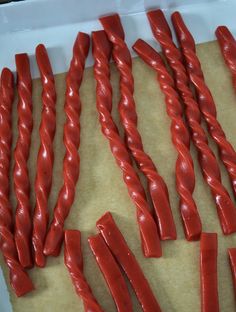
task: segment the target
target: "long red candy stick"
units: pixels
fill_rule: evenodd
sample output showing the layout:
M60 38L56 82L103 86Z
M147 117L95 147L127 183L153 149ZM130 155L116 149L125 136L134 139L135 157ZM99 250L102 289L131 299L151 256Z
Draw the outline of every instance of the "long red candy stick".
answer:
M9 269L10 275L10 283L17 296L21 296L35 289L29 277L20 264L18 260L14 237L12 233L13 227L13 222L11 205L9 199L9 175L11 152L12 137L11 124L11 114L14 95L14 79L10 69L4 68L1 75L0 94L0 247L5 261Z
M200 243L200 266L201 288L201 312L219 312L218 288L217 267L217 255L218 251L217 240L217 233L202 233Z
M107 212L97 221L96 225L112 253L125 272L135 292L144 312L157 312L162 311L151 289L149 284L142 271L135 257L132 252L129 248L125 240L112 217L111 213Z
M1 73L0 90L0 131L0 159L1 163L0 168L0 203L1 207L0 211L1 215L1 224L5 226L13 232L13 224L12 209L11 204L9 200L10 186L9 180L10 168L11 153L12 139L12 127L11 120L12 106L14 98L14 78L11 72L8 68L4 68Z
M218 146L220 157L226 168L230 177L233 190L236 197L236 153L233 147L227 139L223 130L220 124L217 119L216 107L211 93L204 80L204 77L199 60L196 54L195 45L194 39L185 25L180 13L176 12L172 16L172 20L177 36L179 42L186 61L187 68L191 82L193 83L196 89L198 96L198 101L201 111L208 126L208 130L211 136Z
M79 94L79 90L82 80L86 58L88 54L90 41L89 37L87 34L80 32L77 37L73 49L73 56L66 79L66 95L65 110L67 118L64 127L64 143L66 150L63 165L63 177L64 183L60 191L56 205L54 209L54 216L47 235L44 248L44 254L47 255L57 256L60 252L61 246L63 239L63 232L64 222L68 215L74 200L76 184L79 176L79 172L80 158L77 150L78 150L80 142L80 120L81 104Z
M236 295L236 248L232 248L228 249L228 251L230 263L232 274L233 281L235 293L235 297Z
M56 127L56 115L55 111L56 97L56 92L54 78L52 70L45 46L41 44L36 47L36 57L41 77L43 89L42 96L43 107L40 127L39 131L41 144L39 149L37 161L37 172L35 184L35 191L36 203L33 220L33 238L32 236L34 251L34 259L37 266L41 267L45 267L45 258L43 251L48 222L48 198L50 193L52 182L52 173L54 160L53 143Z
M233 84L236 92L236 43L235 39L229 30L226 26L218 26L215 33L219 43L223 57L224 57L225 62L232 74L232 78Z
M176 239L176 230L169 201L169 197L167 187L163 179L159 174L152 160L144 151L141 137L137 128L137 115L133 96L134 90L134 83L132 73L132 62L129 50L124 40L124 33L119 16L116 14L111 16L100 18L100 20L106 32L109 39L113 45L113 49L112 54L120 74L120 86L121 98L118 106L121 119L125 132L127 144L138 166L147 178L149 191L154 207L157 218L161 239Z
M90 247L96 259L98 265L99 265L100 269L103 274L108 286L116 305L117 311L120 312L133 312L132 303L128 289L123 276L118 265L106 244L102 238L100 234L93 236L88 239Z
M66 230L65 233L64 257L64 261L67 268L71 277L72 282L75 288L75 290L78 295L82 299L84 306L84 312L101 312L103 311L96 300L83 274L83 260L81 246L81 235L80 231L76 230Z
M99 31L92 34L94 63L94 75L97 82L97 87L96 91L97 97L97 109L99 113L99 119L103 133L109 141L110 147L118 165L123 172L123 179L127 186L129 194L133 201L137 209L137 217L142 243L143 252L146 257L161 257L161 247L155 222L150 214L148 204L145 196L145 192L139 179L134 169L128 152L121 138L120 138L118 130L111 116L112 104L112 90L110 80L109 62L111 51L111 47L104 31Z
M219 166L215 156L209 146L207 137L201 125L201 114L198 105L193 96L192 92L189 87L189 79L182 61L182 55L175 45L172 39L171 31L166 20L164 15L161 10L156 10L148 13L149 18L154 36L158 40L162 47L162 49L174 73L176 86L181 95L186 108L186 117L192 133L192 139L198 151L199 160L204 178L210 187L213 196L215 201L219 218L224 234L228 234L234 232L236 229L236 210L227 191L221 182L221 175Z
M31 242L32 229L31 216L30 193L30 183L27 165L27 163L29 156L31 139L31 135L33 127L32 106L32 80L30 70L30 65L28 55L24 53L25 54L18 54L15 56L18 84L18 130L18 137L14 153L15 162L13 174L15 192L17 203L15 215L15 239L18 256L20 262L23 267L28 268L32 267Z
M157 78L159 81L162 91L165 95L165 99L167 112L171 119L171 130L172 140L178 152L178 157L176 163L176 185L180 198L180 210L183 222L186 238L189 240L195 240L199 238L202 230L201 222L196 205L192 196L195 184L194 168L192 158L189 150L190 146L190 143L188 130L183 120L183 116L182 109L178 94L175 90L175 85L171 76L168 72L159 54L141 39L140 39L134 44L133 48L142 59L157 72Z

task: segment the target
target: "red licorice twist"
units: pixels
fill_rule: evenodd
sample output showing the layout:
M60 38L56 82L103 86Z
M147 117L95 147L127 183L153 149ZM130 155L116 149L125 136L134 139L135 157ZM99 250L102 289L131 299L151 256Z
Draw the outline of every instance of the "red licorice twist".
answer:
M180 13L176 12L172 16L172 20L176 33L179 42L184 55L187 68L191 82L193 83L196 89L198 96L198 102L202 113L206 121L208 126L208 130L211 136L218 146L219 152L220 157L226 168L230 177L233 190L236 197L236 153L233 147L227 139L223 130L220 124L217 119L216 107L211 93L204 80L204 77L199 60L196 54L195 45L194 39L185 25Z
M32 80L30 70L30 65L28 55L24 53L25 54L17 54L15 57L17 73L18 87L17 85L18 91L18 137L14 153L15 162L13 175L14 181L14 186L17 203L15 218L15 241L19 260L22 266L26 268L32 267L31 242L32 229L31 218L30 191L30 183L27 163L29 156L31 140L31 135L33 127L32 106Z
M219 217L223 232L227 234L234 232L236 229L236 210L227 191L221 182L221 176L220 169L214 154L209 146L207 137L201 125L201 114L198 106L189 87L189 79L182 61L182 55L175 45L172 39L171 31L166 20L164 15L161 10L157 10L148 13L149 18L154 36L159 42L171 68L173 70L175 78L176 86L181 96L186 108L185 112L192 136L192 139L198 151L198 157L204 178L208 184L210 188L216 204Z
M13 224L12 209L11 204L9 200L10 186L9 180L10 166L11 155L12 137L12 127L11 120L12 106L14 98L14 80L13 76L11 72L8 68L4 68L1 73L0 88L0 131L0 194L0 209L1 225L3 225L11 231L13 232Z
M77 37L73 49L73 56L66 79L66 93L65 110L67 118L64 127L64 143L66 150L63 165L63 178L64 182L59 194L57 202L54 211L54 216L47 235L44 248L44 254L47 255L55 256L59 255L63 238L63 229L65 220L67 217L74 200L76 184L79 176L80 156L79 158L78 150L80 142L80 122L81 104L79 94L79 90L82 80L86 58L88 54L89 48L90 40L88 35L80 32Z
M101 312L103 311L96 300L89 285L88 284L83 274L83 259L81 247L81 235L80 231L76 230L66 230L65 233L64 259L64 262L68 270L77 295L82 299L84 307L84 312Z
M11 154L12 135L11 124L11 114L14 95L14 79L10 69L4 68L1 75L0 96L0 247L5 261L9 269L10 277L10 283L17 296L21 296L33 290L34 287L29 277L20 264L18 260L14 237L12 233L13 229L13 221L11 205L9 199L9 174Z
M119 266L108 247L100 234L98 234L93 236L89 237L88 241L97 263L105 279L113 298L115 302L116 306L118 312L131 312L133 311L131 298L123 275L122 274Z
M235 90L236 92L236 42L233 36L229 30L226 26L219 26L216 30L215 34L218 40L224 60L230 71L231 71L233 84Z
M36 203L33 221L33 238L34 256L36 265L43 268L45 265L45 257L43 253L44 242L47 230L48 220L48 198L50 193L52 182L52 174L54 158L53 147L53 143L56 127L56 114L55 110L56 100L56 92L54 78L49 58L45 46L41 44L36 47L36 58L40 73L43 87L42 96L42 102L43 104L41 122L39 132L41 141L37 160L37 172L35 184L35 191Z
M129 194L137 209L137 219L139 227L142 243L143 252L146 257L161 257L161 248L156 225L150 213L144 190L140 181L133 167L128 151L121 138L111 115L112 105L112 89L110 81L110 76L109 63L111 51L111 47L104 31L98 31L92 33L94 64L94 74L97 84L96 90L97 100L97 108L99 115L99 119L103 133L109 141L111 151L118 165L122 169L124 182L126 183Z
M200 270L201 292L201 312L218 312L220 311L219 307L218 288L217 260L218 250L217 233L202 233L200 243Z
M190 140L188 130L183 120L183 114L181 105L178 94L175 90L175 85L171 76L168 72L159 54L146 43L140 39L134 44L133 48L142 59L157 72L157 78L159 81L162 92L165 94L165 99L168 116L171 118L171 130L172 140L178 152L178 157L176 163L176 185L180 198L180 210L183 222L185 233L187 240L198 240L201 233L201 222L195 202L192 196L195 184L195 178L192 158L189 150L190 146Z
M122 234L116 224L110 212L106 212L96 223L97 227L110 250L116 259L119 264L122 268L127 276L134 290L144 312L162 312L158 302L153 293L151 288L140 267L134 255L128 246Z
M126 142L138 166L147 178L149 191L154 207L157 218L159 229L161 239L176 239L176 230L169 201L169 197L167 187L163 179L159 174L152 160L144 151L141 137L137 128L137 115L133 96L134 90L134 83L132 73L132 62L129 50L124 40L124 33L119 16L118 14L106 17L100 19L109 39L113 45L113 49L112 54L120 74L120 86L121 98L118 106L120 115L121 121L125 130Z

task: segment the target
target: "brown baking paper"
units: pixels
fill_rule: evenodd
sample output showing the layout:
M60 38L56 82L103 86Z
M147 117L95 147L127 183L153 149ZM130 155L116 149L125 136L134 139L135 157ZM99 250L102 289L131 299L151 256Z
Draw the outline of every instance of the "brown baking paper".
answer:
M175 188L175 163L177 154L171 142L170 133L170 120L166 113L164 99L157 82L155 72L136 57L133 61L133 72L135 80L135 97L138 116L138 127L143 139L145 150L153 159L160 173L164 178L168 186L172 208L178 232L178 240L163 242L163 257L159 259L145 259L141 251L140 239L136 219L136 213L134 205L129 197L119 169L110 151L108 142L101 132L96 109L95 84L92 68L86 69L81 90L82 109L81 120L81 143L79 151L81 158L80 177L77 184L75 201L64 227L72 229L79 229L82 233L84 265L84 273L97 299L106 312L116 311L114 303L102 275L97 266L87 242L88 236L97 232L95 225L96 220L108 209L112 212L116 222L141 266L161 306L163 311L194 312L200 311L199 274L199 242L189 242L185 240L178 207L178 198ZM83 311L82 301L76 295L67 270L63 264L63 251L60 257L56 258L48 257L45 269L33 268L29 273L35 284L36 290L22 298L17 298L9 288L14 312L65 312ZM223 61L216 41L205 44L199 45L197 51L200 58L207 83L211 90L217 106L218 118L230 142L236 147L236 96L233 89L230 75ZM202 220L204 231L219 233L219 253L218 262L219 284L219 294L221 311L228 312L235 310L235 305L232 282L227 253L227 248L236 246L236 234L225 238L222 234L216 212L216 208L211 196L209 188L204 181L197 161L195 149L192 145L191 149L195 164L196 184L194 195ZM54 143L55 159L53 174L53 184L49 204L50 213L53 210L62 181L62 163L65 149L62 140L65 115L63 110L65 87L65 74L55 76L57 91L57 129ZM39 78L33 83L34 123L29 169L32 188L32 209L35 203L33 189L35 177L36 163L39 141L38 131L41 113L41 84ZM117 110L117 104L119 99L118 82L119 77L112 64L112 79L114 95L113 112L115 119L120 126ZM232 197L231 189L228 177L224 168L220 162L223 181ZM16 100L15 100L13 117L14 145L16 140L17 128ZM135 312L142 311L134 294L130 287ZM1 257L1 264L8 282L8 273ZM16 204L13 193L11 197L13 208ZM209 139L211 145L216 152L215 144Z

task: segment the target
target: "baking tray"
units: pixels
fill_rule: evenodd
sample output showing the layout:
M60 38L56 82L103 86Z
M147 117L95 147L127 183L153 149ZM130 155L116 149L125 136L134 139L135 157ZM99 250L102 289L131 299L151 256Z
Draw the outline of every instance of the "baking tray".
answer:
M28 0L20 2L14 2L0 5L0 44L1 48L0 69L7 66L15 73L15 67L14 56L16 53L27 52L30 56L32 75L36 79L39 75L34 54L35 48L40 42L45 44L48 50L54 73L57 74L66 72L71 58L71 53L73 42L78 31L89 33L94 30L102 29L97 17L115 12L120 14L125 31L126 41L130 48L137 38L142 38L159 50L158 44L154 41L146 16L145 11L152 8L162 8L168 20L172 11L179 10L182 14L186 23L189 27L197 43L209 42L215 39L214 31L218 25L227 25L235 36L236 34L236 25L235 20L236 4L236 0L211 0L207 1L195 0L190 1L186 0L182 0L176 1L172 0L152 1L154 0L142 1L129 0L124 1L90 0L85 1L69 0L65 1L61 0ZM0 267L0 312L9 312L13 310L9 302L9 296L2 272ZM92 65L93 61L90 53L86 65L88 67Z

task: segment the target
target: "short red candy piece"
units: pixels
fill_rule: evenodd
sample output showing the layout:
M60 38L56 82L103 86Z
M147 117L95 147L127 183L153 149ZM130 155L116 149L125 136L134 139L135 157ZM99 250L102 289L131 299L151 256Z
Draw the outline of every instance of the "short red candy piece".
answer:
M116 224L110 212L106 212L97 222L97 227L106 243L114 256L126 274L135 292L144 312L161 312L161 309L151 289L149 284L142 271L134 255L128 246L124 238Z
M124 278L119 267L117 263L106 244L100 234L92 236L88 239L89 244L92 251L94 255L98 265L100 269L103 274L111 293L116 305L118 312L133 312L131 298Z
M217 256L218 252L217 233L202 233L200 243L200 266L201 288L201 312L219 312L218 284L217 269Z

